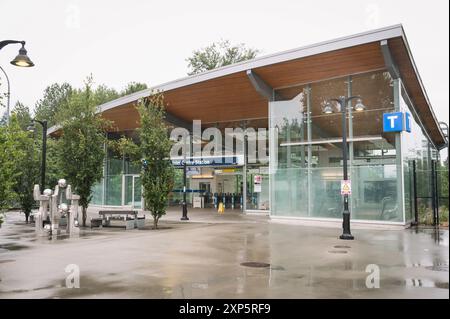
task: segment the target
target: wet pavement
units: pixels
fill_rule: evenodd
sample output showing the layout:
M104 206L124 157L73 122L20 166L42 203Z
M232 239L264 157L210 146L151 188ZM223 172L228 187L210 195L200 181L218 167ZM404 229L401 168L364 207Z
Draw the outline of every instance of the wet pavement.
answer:
M449 230L427 228L400 230L353 230L354 241L339 241L340 229L271 223L266 216L245 216L235 213L220 214L193 210L189 212L191 221L179 222L180 211L171 211L160 222L161 229L152 231L150 219L145 229L126 230L118 228L83 229L78 237L71 238L63 234L56 238L36 237L34 227L23 222L23 215L8 213L6 222L0 229L0 298L449 298ZM80 288L66 288L66 266L76 264L80 271ZM366 287L367 269L378 267L380 274L380 288Z

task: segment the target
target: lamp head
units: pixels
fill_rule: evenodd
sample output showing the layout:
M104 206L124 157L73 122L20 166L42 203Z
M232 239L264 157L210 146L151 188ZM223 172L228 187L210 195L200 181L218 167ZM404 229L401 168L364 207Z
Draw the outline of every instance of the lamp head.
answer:
M330 102L326 102L328 103L323 107L322 112L325 114L331 114L333 113L333 109L331 104Z
M366 108L364 104L362 103L362 99L358 98L356 102L356 104L354 108L356 112L357 111L360 112L360 111L364 111Z
M10 63L16 66L23 67L31 67L35 65L27 55L27 51L24 46L24 43L22 43L22 46L20 50L19 48L19 53Z

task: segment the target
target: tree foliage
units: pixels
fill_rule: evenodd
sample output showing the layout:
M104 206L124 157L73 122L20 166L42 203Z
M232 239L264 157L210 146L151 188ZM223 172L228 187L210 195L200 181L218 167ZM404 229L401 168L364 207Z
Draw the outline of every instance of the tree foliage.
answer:
M13 112L21 131L19 135L16 138L16 147L23 151L23 156L16 158L16 170L20 172L17 176L14 189L17 198L16 199L19 204L22 211L25 214L26 222L28 222L29 216L35 203L33 195L33 188L35 184L39 183L40 171L40 162L41 148L36 144L33 136L27 129L31 121L30 109L18 101L13 111Z
M21 167L17 164L23 161L26 156L26 153L21 145L24 138L26 138L26 132L22 131L18 122L17 117L13 114L10 119L10 124L6 126L0 126L0 205L0 211L4 210L11 207L11 202L18 199L15 189L22 172Z
M154 228L157 228L159 219L166 213L167 203L169 194L172 189L174 180L174 169L169 159L172 142L170 141L166 125L164 123L164 106L162 93L157 92L139 102L137 108L140 115L141 125L138 131L140 142L139 146L140 154L144 164L141 174L141 179L143 187L143 196L145 204L145 208L149 210L154 220Z
M128 83L124 89L122 90L120 95L123 96L127 95L140 91L147 89L147 85L145 83L133 82L135 81Z
M66 109L57 114L58 118L62 127L62 135L57 144L57 151L59 167L63 175L72 186L74 190L80 197L79 203L82 208L83 216L83 227L86 223L86 218L87 208L92 198L92 186L102 178L102 170L105 153L104 149L105 137L104 131L107 124L96 112L96 108L98 99L92 89L92 77L88 77L84 89L77 89L73 91Z
M188 75L198 74L199 73L235 63L244 61L255 58L259 52L259 50L248 48L243 43L235 45L233 45L227 40L222 40L199 50L195 50L192 56L187 59L189 71Z
M55 83L49 86L44 90L44 94L42 98L36 102L35 109L35 115L36 119L41 120L47 120L49 127L50 127L56 124L55 115L60 112L67 107L70 97L73 91L72 86L67 82L61 84Z

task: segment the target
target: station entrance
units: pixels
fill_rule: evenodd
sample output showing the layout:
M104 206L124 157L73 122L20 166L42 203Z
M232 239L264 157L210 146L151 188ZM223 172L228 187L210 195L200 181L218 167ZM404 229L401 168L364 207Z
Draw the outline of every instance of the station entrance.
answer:
M269 180L268 167L249 167L245 170L244 166L221 167L202 166L198 167L187 167L186 178L186 183L187 203L189 207L194 208L217 209L222 202L226 210L253 212L268 212L270 208L269 201ZM169 199L169 206L181 206L183 198L183 169L179 167L176 171L175 183Z

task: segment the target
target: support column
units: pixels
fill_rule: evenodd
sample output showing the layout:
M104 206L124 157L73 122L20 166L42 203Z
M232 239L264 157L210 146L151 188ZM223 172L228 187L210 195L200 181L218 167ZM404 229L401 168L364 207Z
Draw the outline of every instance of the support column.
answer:
M307 123L307 142L308 140L307 153L308 160L307 167L307 188L308 192L307 197L308 212L308 216L312 215L312 176L312 147L311 143L312 137L312 131L311 108L311 85L308 84L306 89L307 103L306 121Z
M400 216L402 216L402 222L406 223L406 219L404 205L404 184L403 163L402 140L402 132L397 132L399 133L395 133L396 155L396 164L397 186L397 203ZM393 80L394 84L394 106L396 113L401 111L400 103L401 95L401 80L397 78Z

